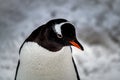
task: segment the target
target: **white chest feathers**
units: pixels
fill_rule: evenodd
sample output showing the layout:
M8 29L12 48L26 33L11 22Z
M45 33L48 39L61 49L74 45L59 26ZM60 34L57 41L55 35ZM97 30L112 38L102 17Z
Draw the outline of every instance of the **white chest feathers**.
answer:
M36 43L32 42L27 42L29 43L25 43L21 51L20 56L20 65L18 70L17 79L18 80L77 80L75 70L73 65L71 52L70 47L66 47L62 48L63 49L57 52L51 52L43 48Z

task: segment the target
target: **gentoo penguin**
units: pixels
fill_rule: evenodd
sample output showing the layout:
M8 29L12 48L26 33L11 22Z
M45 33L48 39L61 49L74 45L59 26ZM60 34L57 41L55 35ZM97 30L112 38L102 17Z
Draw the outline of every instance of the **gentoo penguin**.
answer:
M83 48L81 44L78 41L76 37L75 28L70 22L64 19L54 19L47 22L47 23L39 27L31 33L31 34L24 42L21 47L19 52L20 54L20 59L19 59L16 71L15 80L80 80L78 73L77 68L75 64L74 60L71 53L72 53L71 46L74 46L82 50L83 50Z

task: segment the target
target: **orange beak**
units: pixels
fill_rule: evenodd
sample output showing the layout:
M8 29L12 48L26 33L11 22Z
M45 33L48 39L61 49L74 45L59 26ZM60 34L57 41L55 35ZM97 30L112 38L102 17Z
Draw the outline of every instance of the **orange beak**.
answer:
M69 41L71 45L72 45L82 50L84 50L83 46L76 40L74 41Z

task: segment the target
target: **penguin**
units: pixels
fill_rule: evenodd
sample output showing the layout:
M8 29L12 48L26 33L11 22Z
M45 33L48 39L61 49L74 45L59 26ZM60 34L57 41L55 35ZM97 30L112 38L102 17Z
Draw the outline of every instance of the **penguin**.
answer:
M24 41L20 48L19 53L19 58L14 80L80 80L80 79L74 59L71 53L72 53L72 47L70 46L74 46L82 50L84 50L83 46L79 43L76 37L76 33L74 25L69 22L68 20L59 18L61 19L53 19L51 20L39 27L31 33L29 37Z

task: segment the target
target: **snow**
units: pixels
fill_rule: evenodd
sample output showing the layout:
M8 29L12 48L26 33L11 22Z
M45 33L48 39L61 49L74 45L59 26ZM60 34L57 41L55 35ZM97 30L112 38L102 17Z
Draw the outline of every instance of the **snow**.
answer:
M17 63L18 57L19 59L18 51L20 46L27 36L35 29L39 26L54 18L63 18L67 19L76 26L77 34L79 40L84 47L85 51L81 51L75 48L74 49L74 54L81 79L82 80L120 80L120 49L119 51L120 45L120 8L119 10L120 4L120 0L64 0L12 0L0 0L0 45L1 43L0 50L0 80L13 80Z

